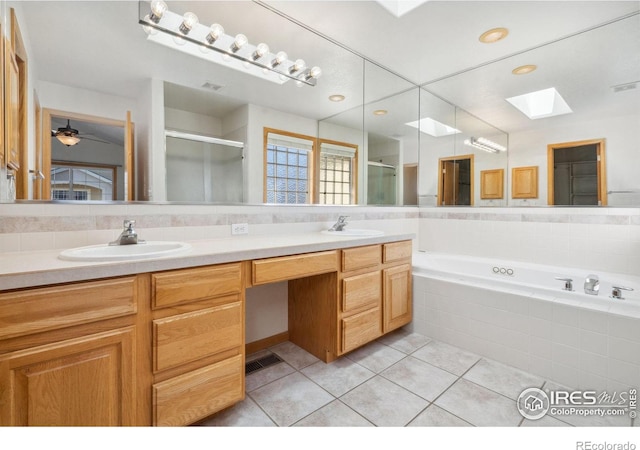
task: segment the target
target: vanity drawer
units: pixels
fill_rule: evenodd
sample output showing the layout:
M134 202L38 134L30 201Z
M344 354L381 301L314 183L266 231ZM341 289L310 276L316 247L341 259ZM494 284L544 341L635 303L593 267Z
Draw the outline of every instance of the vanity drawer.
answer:
M381 259L381 245L373 245L371 246L366 246L347 249L342 250L342 271L345 272L351 271L363 268L375 266L379 264Z
M374 308L341 320L341 349L343 353L347 352L378 338L381 334L381 312L380 308Z
M157 309L183 303L201 300L241 292L242 286L242 276L241 263L228 264L197 268L176 270L151 274L152 290L152 308Z
M235 296L235 301L218 306L159 319L153 320L153 351L154 371L157 372L227 350L242 346L244 334L242 302Z
M9 292L0 294L0 339L31 334L83 324L133 314L137 312L137 293L136 276L110 279Z
M384 263L402 260L409 258L411 258L413 249L412 248L412 241L402 241L400 242L388 243L383 245L383 263Z
M290 256L270 258L261 260L254 260L252 263L252 280L254 285L256 285L279 281L290 280L337 271L337 250L312 253Z
M236 403L244 398L244 359L242 355L237 355L211 365L187 373L153 385L153 426L182 426L190 424Z
M364 307L369 306L373 307L379 304L381 297L381 271L368 273L342 279L342 305L341 303L342 312L349 312Z

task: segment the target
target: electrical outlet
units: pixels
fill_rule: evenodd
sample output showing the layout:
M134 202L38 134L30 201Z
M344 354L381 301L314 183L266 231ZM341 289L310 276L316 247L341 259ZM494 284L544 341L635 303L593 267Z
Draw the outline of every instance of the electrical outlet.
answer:
M236 224L232 224L231 227L231 234L233 235L237 235L248 234L248 223L240 223Z

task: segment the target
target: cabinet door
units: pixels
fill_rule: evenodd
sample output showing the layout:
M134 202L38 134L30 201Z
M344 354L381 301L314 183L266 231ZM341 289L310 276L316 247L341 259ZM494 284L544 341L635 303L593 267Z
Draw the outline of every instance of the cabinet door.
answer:
M399 266L390 268L384 270L383 279L384 302L383 315L383 332L385 333L409 323L412 319L412 289L411 264L404 264Z
M133 327L129 327L9 353L0 357L0 424L12 426L121 426L134 425L136 407L134 370L135 360Z

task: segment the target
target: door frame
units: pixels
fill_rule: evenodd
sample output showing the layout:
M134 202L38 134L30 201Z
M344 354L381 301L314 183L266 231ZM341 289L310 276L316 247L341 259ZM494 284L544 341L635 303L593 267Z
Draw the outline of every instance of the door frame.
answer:
M606 184L606 169L605 146L605 138L596 139L550 144L547 145L547 189L548 197L547 202L549 206L554 205L554 186L555 182L554 178L555 150L560 149L592 145L596 144L597 164L597 182L598 206L605 206L608 204Z
M441 205L444 198L443 191L443 184L444 180L443 173L445 162L451 161L468 160L470 161L470 205L462 205L465 206L473 206L474 204L475 193L474 160L474 154L462 155L439 158L438 163L438 183L437 202L437 206L454 206L452 205Z

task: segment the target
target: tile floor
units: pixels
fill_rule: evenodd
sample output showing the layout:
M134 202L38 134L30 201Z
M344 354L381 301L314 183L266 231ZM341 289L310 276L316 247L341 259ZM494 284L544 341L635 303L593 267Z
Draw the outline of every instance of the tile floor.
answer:
M247 357L247 362L273 351L284 361L246 375L246 400L200 422L200 426L300 426L329 427L472 426L631 426L632 422L628 415L615 417L548 416L536 421L525 420L516 409L516 398L525 388L534 387L554 389L560 387L539 377L418 334L398 330L329 364L323 362L289 341Z

